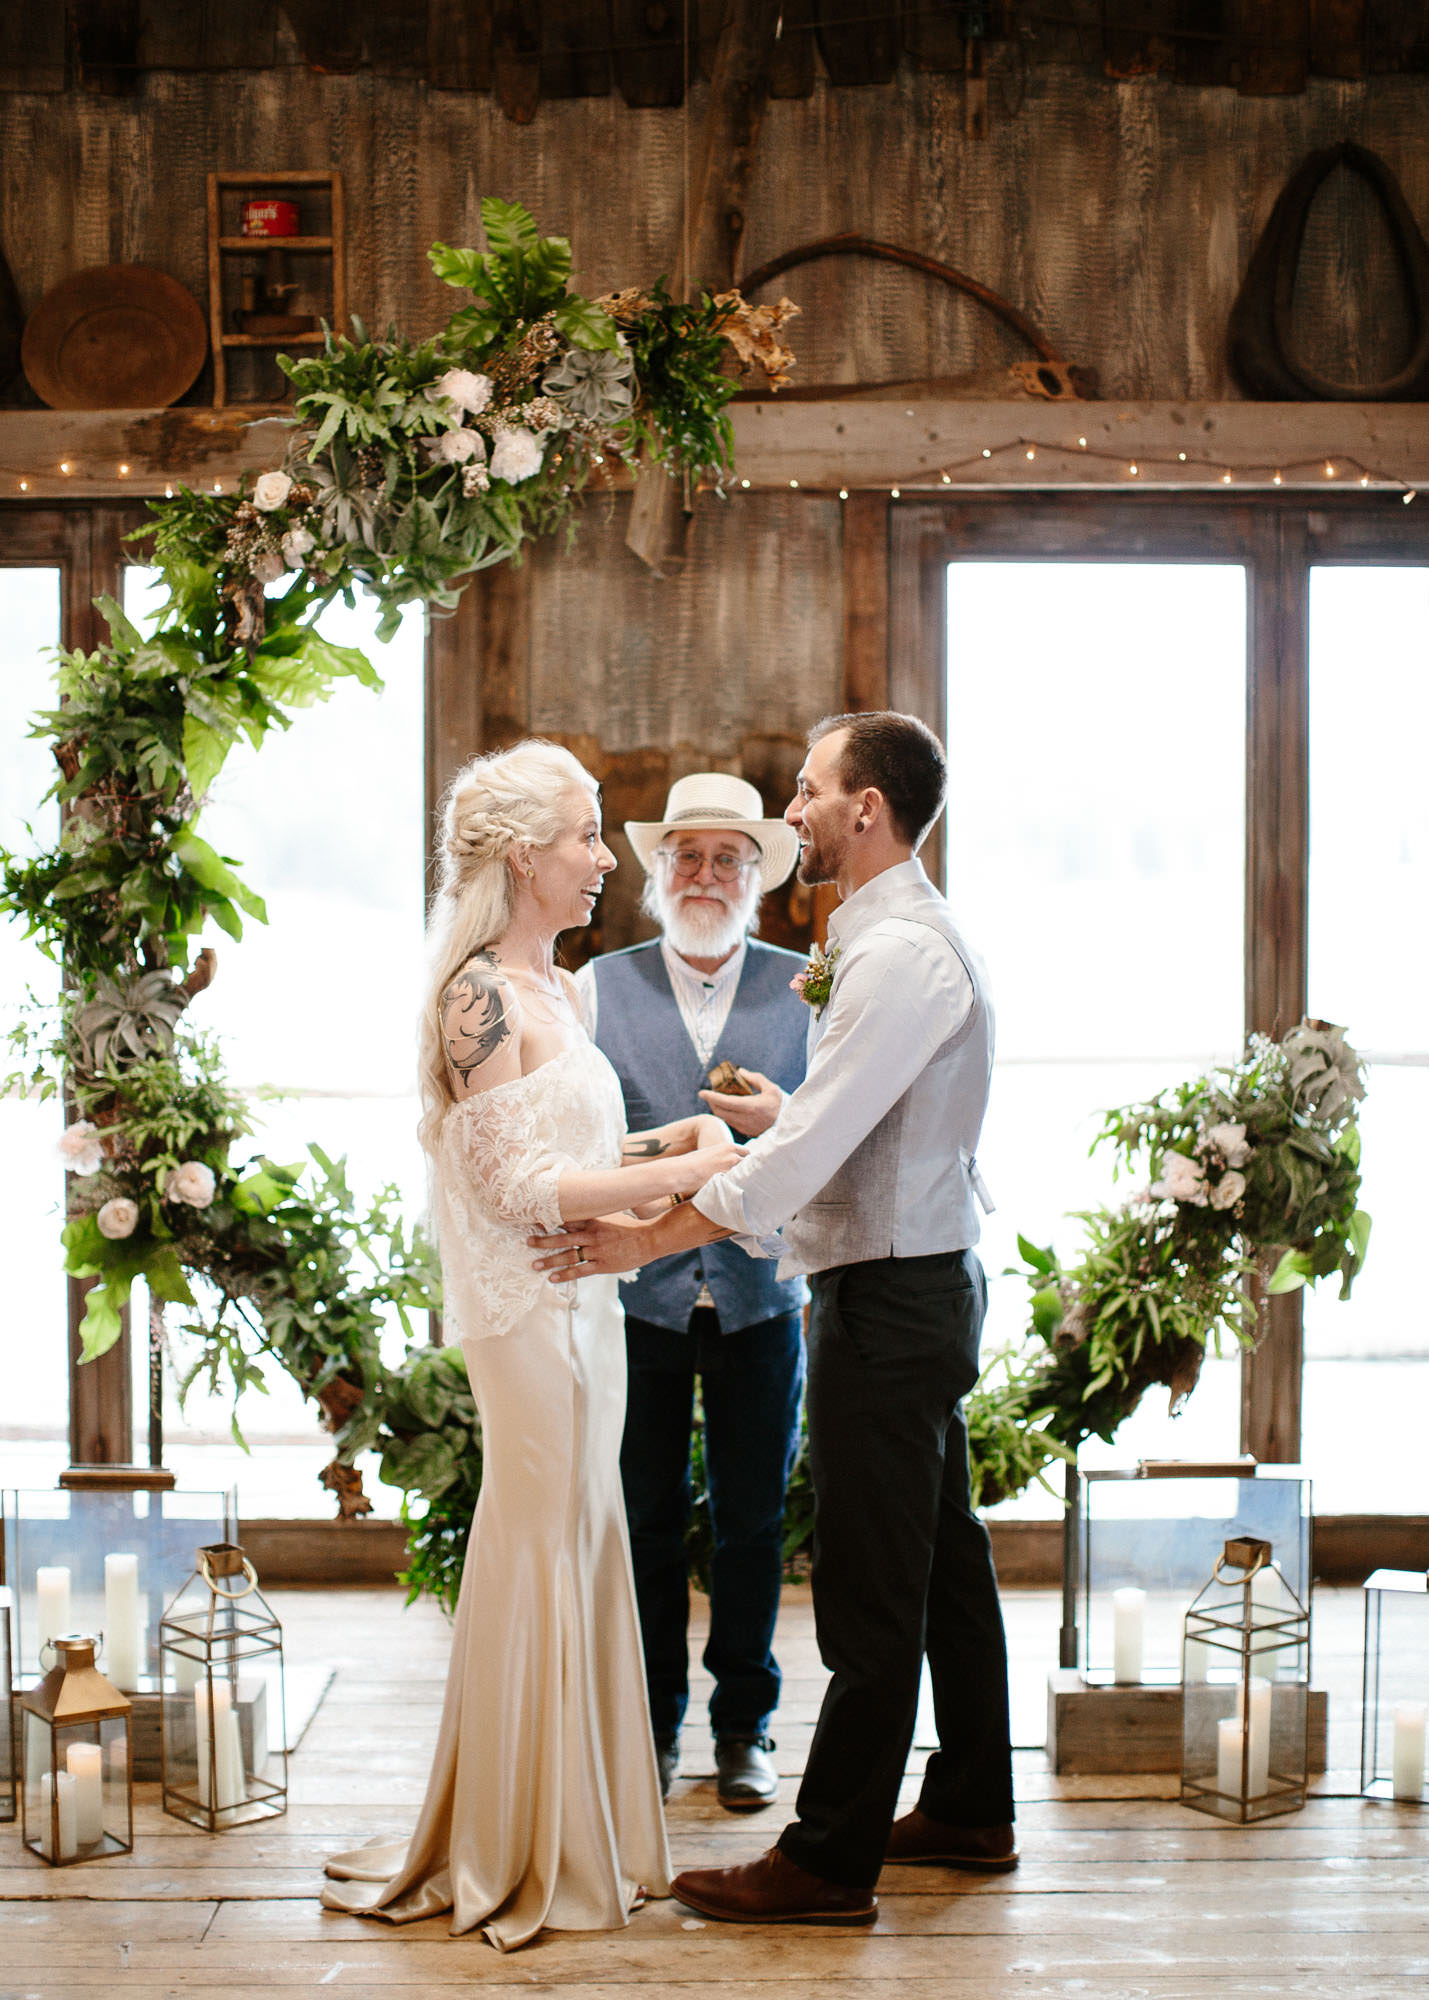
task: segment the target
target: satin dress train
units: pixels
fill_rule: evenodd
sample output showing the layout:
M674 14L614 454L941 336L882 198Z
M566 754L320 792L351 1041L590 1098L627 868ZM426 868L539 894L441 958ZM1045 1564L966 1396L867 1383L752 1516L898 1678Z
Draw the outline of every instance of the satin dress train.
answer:
M603 1057L587 1042L514 1082L462 1102L447 1115L434 1179L449 1328L460 1340L483 1428L483 1479L461 1585L439 1741L424 1803L411 1842L379 1843L333 1858L328 1875L372 1889L324 1890L324 1905L404 1923L451 1910L453 1935L478 1928L503 1951L527 1943L539 1929L584 1930L620 1928L642 1894L666 1894L670 1868L650 1726L619 1469L625 1400L624 1323L614 1278L555 1288L532 1272L524 1235L558 1220L554 1186L564 1168L614 1165L624 1128L619 1086Z

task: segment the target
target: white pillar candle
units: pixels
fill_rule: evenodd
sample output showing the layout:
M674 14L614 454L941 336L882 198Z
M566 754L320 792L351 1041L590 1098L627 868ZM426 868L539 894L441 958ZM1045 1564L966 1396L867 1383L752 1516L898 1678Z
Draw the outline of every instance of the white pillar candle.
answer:
M63 1566L41 1566L36 1572L37 1629L36 1652L41 1655L41 1650L56 1638L71 1630L70 1569ZM47 1671L44 1660L41 1656L41 1667Z
M1141 1681L1144 1643L1145 1591L1133 1586L1113 1591L1113 1620L1114 1679L1119 1684L1135 1684Z
M105 1556L105 1651L109 1677L120 1690L132 1692L137 1688L141 1669L142 1642L140 1628L138 1582L138 1556L132 1553L114 1553Z
M66 1767L75 1782L76 1836L79 1845L89 1845L100 1841L103 1832L102 1754L98 1744L73 1743L66 1748Z
M1426 1704L1419 1702L1398 1702L1394 1708L1392 1792L1396 1799L1419 1801L1423 1793L1426 1733Z
M52 1796L58 1801L58 1861L74 1860L77 1850L77 1829L76 1780L67 1770L52 1774L45 1772L40 1780L40 1800L42 1819L41 1852L54 1859L52 1844L53 1825L52 1814Z
M219 1681L212 1686L212 1732L210 1728L209 1690L201 1683L194 1689L200 1803L210 1805L210 1756L216 1787L213 1799L214 1810L222 1811L241 1803L246 1794L242 1779L242 1763L237 1732L237 1718L232 1709L231 1691L227 1683Z
M1251 1676L1249 1684L1250 1692L1248 1797L1261 1797L1268 1790L1272 1693L1270 1681L1260 1676ZM1238 1723L1243 1716L1244 1687L1238 1685L1236 1693Z
M1237 1716L1220 1720L1217 1726L1217 1790L1230 1798L1239 1798L1241 1789L1244 1736L1243 1726Z

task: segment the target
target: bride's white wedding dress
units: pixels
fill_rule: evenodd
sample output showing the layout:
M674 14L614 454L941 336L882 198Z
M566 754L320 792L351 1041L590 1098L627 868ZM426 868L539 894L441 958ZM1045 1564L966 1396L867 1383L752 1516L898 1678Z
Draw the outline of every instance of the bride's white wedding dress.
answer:
M586 1041L530 1073L454 1104L442 1129L434 1179L449 1338L460 1340L482 1422L484 1475L462 1579L440 1735L424 1803L412 1841L372 1845L334 1858L327 1872L338 1880L380 1884L378 1891L324 1891L324 1905L405 1922L453 1910L453 1934L479 1927L502 1950L525 1944L543 1926L565 1930L619 1928L644 1892L666 1893L669 1862L648 1711L619 1468L626 1384L623 1318L613 1277L557 1287L532 1270L526 1235L561 1224L555 1191L561 1171L617 1166L624 1129L620 1086L604 1057Z

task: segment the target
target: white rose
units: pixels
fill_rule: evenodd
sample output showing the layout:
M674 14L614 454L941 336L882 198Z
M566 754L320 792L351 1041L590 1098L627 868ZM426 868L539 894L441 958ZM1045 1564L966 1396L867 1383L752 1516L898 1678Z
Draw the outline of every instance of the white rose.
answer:
M301 566L302 560L315 546L315 538L308 529L294 526L283 535L281 545L287 567L295 569Z
M191 1160L183 1163L176 1169L170 1171L165 1184L165 1198L171 1201L179 1201L198 1208L205 1208L213 1201L216 1184L213 1172L206 1164Z
M543 445L536 435L521 426L498 431L490 461L490 477L516 484L532 476L542 468Z
M139 1218L139 1208L133 1200L121 1196L107 1201L97 1210L96 1221L101 1234L111 1240L122 1240L132 1235Z
M102 1140L98 1130L90 1121L80 1120L68 1125L58 1142L58 1150L69 1171L81 1176L93 1175L99 1171L103 1161Z
M1200 1206L1207 1205L1208 1189L1203 1167L1198 1162L1174 1151L1165 1158L1162 1180L1151 1183L1150 1191L1155 1197Z
M251 565L253 577L260 583L269 584L276 582L285 574L286 566L281 555L273 551L265 551L258 552Z
M287 501L292 485L290 477L282 471L271 471L259 476L255 486L252 503L259 511L272 512L281 508Z
M486 375L458 368L450 368L431 386L436 396L442 398L473 415L480 414L489 404L493 388L492 379Z
M435 451L438 460L449 463L461 463L476 457L480 441L476 434L470 430L458 428L444 432L437 441Z
M1246 1126L1239 1123L1220 1123L1207 1129L1198 1145L1198 1150L1213 1148L1218 1151L1229 1167L1238 1168L1246 1164L1250 1156L1251 1149L1246 1139Z
M1237 1171L1227 1171L1210 1191L1210 1205L1219 1210L1232 1208L1243 1198L1247 1185L1245 1176Z

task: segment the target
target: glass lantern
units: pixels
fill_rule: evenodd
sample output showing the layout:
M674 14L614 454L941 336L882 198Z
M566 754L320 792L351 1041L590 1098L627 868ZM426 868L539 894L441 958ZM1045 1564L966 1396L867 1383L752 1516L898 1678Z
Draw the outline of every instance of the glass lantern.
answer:
M4 1558L0 1572L16 1593L15 1670L17 1681L39 1678L56 1663L50 1644L58 1633L91 1632L98 1635L103 1672L122 1692L149 1696L157 1709L157 1612L189 1569L196 1544L233 1538L236 1496L230 1492L115 1488L11 1490L4 1495ZM136 1754L145 1762L144 1723L136 1727Z
M36 1687L21 1695L20 1710L24 1733L23 1836L24 1846L53 1866L132 1851L132 1769L129 1721L131 1703L95 1668L96 1638L86 1635L60 1635L51 1642L59 1662Z
M1361 1781L1365 1796L1416 1805L1429 1803L1426 1781L1426 1717L1429 1713L1429 1573L1383 1569L1373 1572L1365 1582L1365 1625Z
M13 1822L17 1815L17 1766L14 1701L13 1600L9 1587L0 1586L0 1823Z
M1173 1688L1181 1678L1183 1622L1186 1610L1229 1538L1250 1537L1269 1542L1275 1550L1274 1572L1261 1577L1256 1588L1272 1595L1281 1581L1302 1604L1310 1600L1311 1484L1298 1466L1260 1464L1248 1459L1219 1461L1142 1460L1135 1467L1082 1469L1077 1480L1078 1546L1067 1550L1070 1585L1064 1610L1064 1666L1081 1665L1088 1686L1137 1684ZM1073 1629L1080 1595L1080 1649Z
M259 1592L255 1571L239 1545L226 1542L199 1548L194 1572L167 1610L160 1624L162 1709L163 1801L165 1811L212 1832L286 1811L286 1735L281 1626Z
M1239 1824L1303 1808L1307 1793L1310 1618L1292 1589L1273 1567L1271 1544L1251 1536L1228 1539L1212 1575L1185 1616L1183 1648L1182 1804Z

